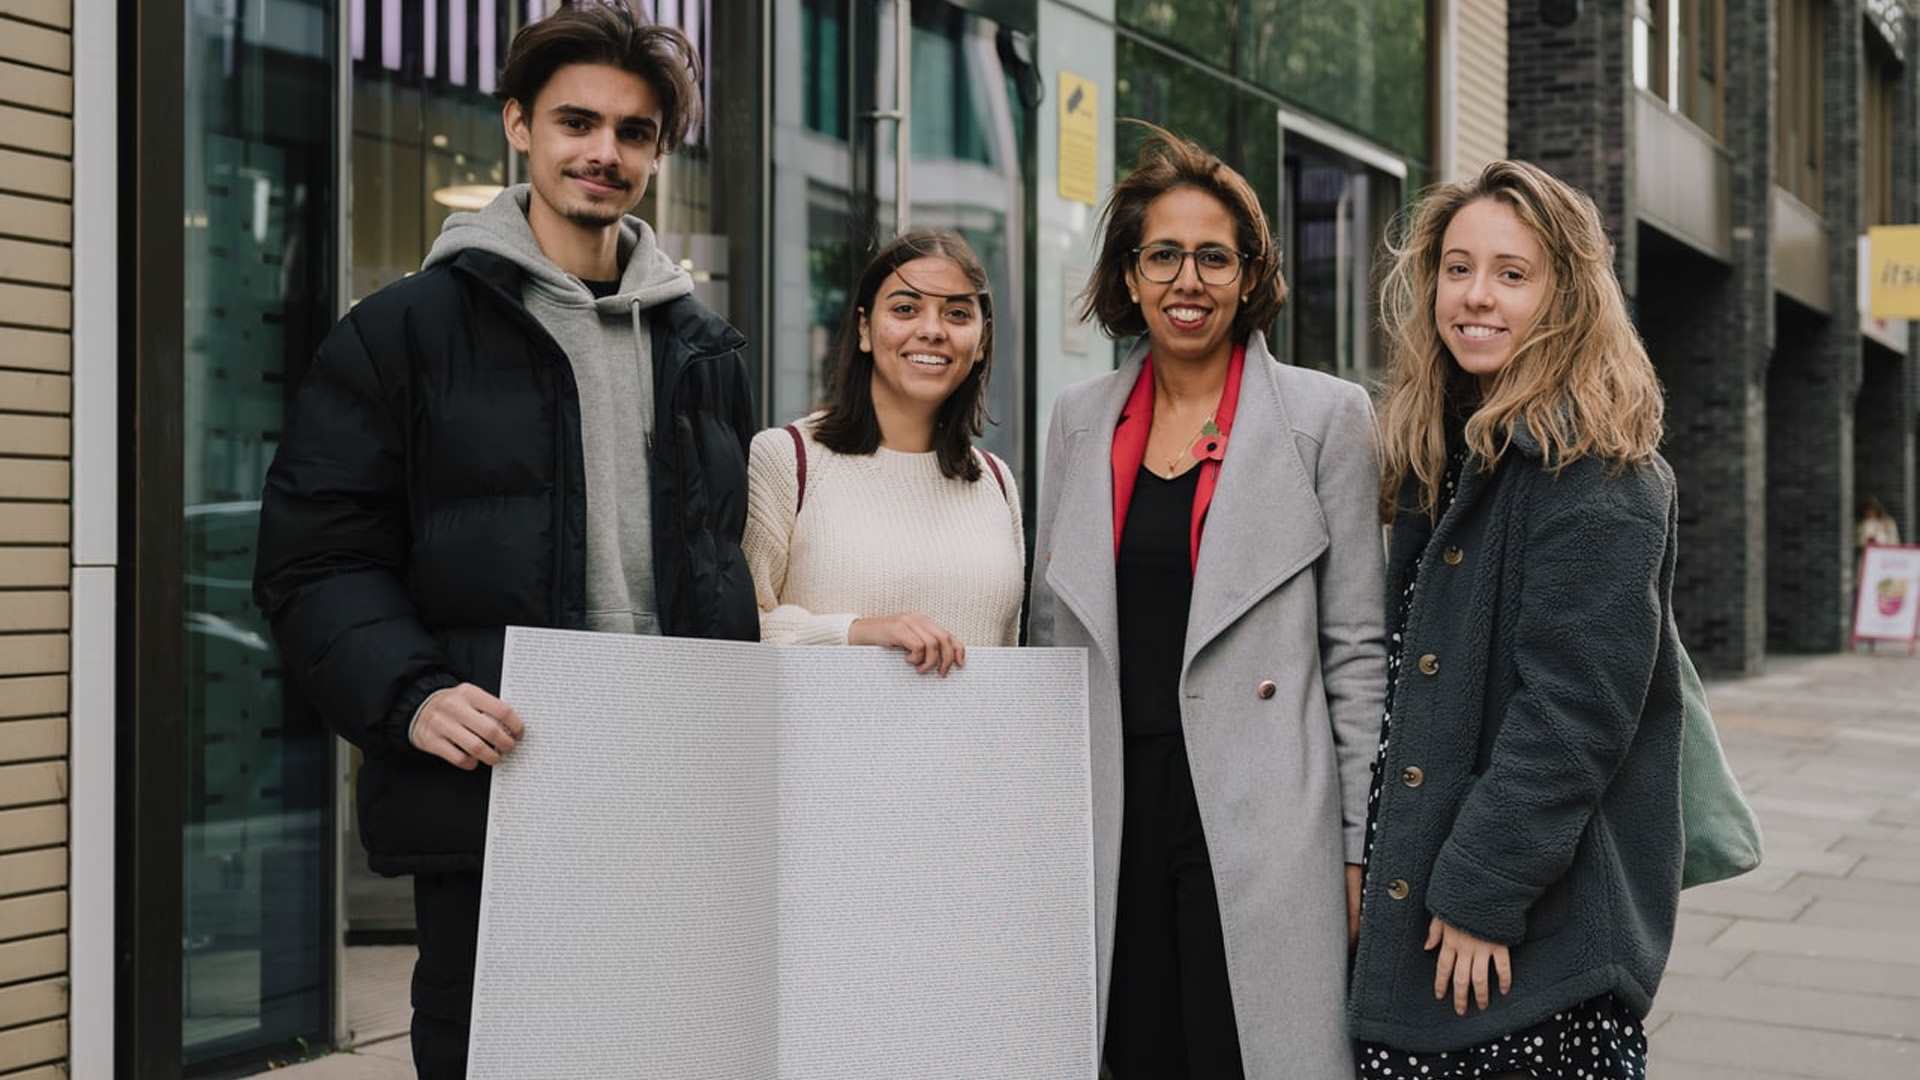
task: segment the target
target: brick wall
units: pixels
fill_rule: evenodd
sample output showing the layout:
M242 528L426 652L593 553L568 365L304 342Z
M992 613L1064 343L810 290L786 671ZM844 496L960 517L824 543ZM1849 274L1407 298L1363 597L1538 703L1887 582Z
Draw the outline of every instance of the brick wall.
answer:
M1770 242L1773 0L1727 0L1726 145L1731 165L1732 259L1724 264L1657 234L1643 235L1633 197L1636 150L1631 71L1631 23L1627 4L1591 4L1573 26L1556 30L1539 24L1536 5L1509 6L1509 129L1513 155L1534 161L1593 195L1616 245L1616 267L1633 301L1635 317L1668 394L1668 438L1663 448L1680 484L1680 555L1674 602L1683 638L1704 669L1720 672L1756 670L1765 652L1765 411L1761 379L1774 344Z
M1895 143L1892 154L1894 214L1900 223L1920 223L1920 6L1910 1L1901 23L1905 60L1895 98ZM1902 539L1912 540L1920 528L1920 319L1909 323L1907 356L1902 364L1905 419L1909 429L1905 483L1896 500L1901 505L1893 510L1900 524Z
M69 524L71 434L71 320L72 154L71 0L0 0L0 1076L8 1080L47 1080L65 1075L68 949L68 834Z
M1830 237L1831 314L1821 317L1784 302L1777 345L1768 374L1768 582L1767 615L1769 648L1786 652L1821 652L1845 647L1850 620L1853 560L1855 403L1862 372L1857 252L1862 200L1860 141L1863 22L1860 0L1827 0L1824 6L1822 214Z
M1633 137L1627 5L1618 3L1590 3L1572 26L1555 29L1540 22L1536 3L1508 4L1508 137L1511 156L1533 162L1586 191L1598 204L1616 246L1616 266L1629 293L1633 293L1635 237L1632 198Z
M1766 419L1762 381L1773 346L1773 284L1771 254L1772 115L1767 103L1772 77L1773 0L1728 0L1724 144L1731 169L1731 259L1725 264L1669 241L1646 238L1641 252L1636 317L1667 392L1667 438L1662 450L1676 472L1680 497L1680 553L1673 601L1683 640L1704 669L1722 673L1756 671L1764 658L1767 548L1765 530Z

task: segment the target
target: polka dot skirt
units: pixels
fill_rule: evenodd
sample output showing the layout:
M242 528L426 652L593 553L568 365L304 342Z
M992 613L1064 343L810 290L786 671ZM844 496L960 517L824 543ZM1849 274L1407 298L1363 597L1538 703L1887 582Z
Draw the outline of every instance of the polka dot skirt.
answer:
M1515 1072L1540 1080L1646 1080L1647 1038L1639 1023L1610 993L1580 1004L1519 1032L1459 1052L1412 1054L1371 1043L1360 1044L1360 1076L1364 1078L1410 1078L1414 1080L1466 1080Z
M1462 1051L1416 1054L1365 1041L1358 1045L1361 1078L1404 1078L1408 1080L1469 1080L1515 1072L1540 1080L1646 1080L1647 1039L1638 1019L1609 993L1582 1003L1520 1031ZM1370 786L1365 861L1370 864L1392 723L1391 704L1403 653L1402 629L1406 625L1416 593L1419 557L1402 597L1390 641L1387 698L1389 709L1383 716L1379 749ZM1444 487L1446 501L1450 506L1464 455L1457 452L1450 459Z

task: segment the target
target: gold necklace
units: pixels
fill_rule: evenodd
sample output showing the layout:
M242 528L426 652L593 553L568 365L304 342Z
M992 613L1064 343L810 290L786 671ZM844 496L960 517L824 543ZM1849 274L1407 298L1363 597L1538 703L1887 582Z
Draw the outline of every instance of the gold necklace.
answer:
M1163 479L1172 479L1181 460L1188 456L1193 444L1202 436L1218 433L1214 415L1210 414L1191 439L1187 440L1169 461L1164 474Z

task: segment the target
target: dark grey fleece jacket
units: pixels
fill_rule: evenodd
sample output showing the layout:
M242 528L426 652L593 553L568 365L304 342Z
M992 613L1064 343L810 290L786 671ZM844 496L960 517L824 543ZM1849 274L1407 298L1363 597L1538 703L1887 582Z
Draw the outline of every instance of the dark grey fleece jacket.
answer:
M1402 666L1391 707L1394 720L1348 1007L1354 1037L1416 1051L1454 1051L1496 1038L1609 990L1642 1017L1649 1011L1670 949L1683 864L1678 769L1682 710L1678 649L1670 602L1676 554L1677 501L1672 471L1662 459L1616 471L1602 460L1582 458L1556 475L1543 466L1539 444L1522 427L1498 469L1486 475L1469 459L1452 505L1435 525L1422 512L1401 512L1393 526L1389 555L1388 610L1394 612L1418 557L1419 586L1405 625ZM1462 1019L1432 995L1435 955L1422 947L1433 914L1468 932L1512 946L1512 992ZM1400 494L1403 508L1415 502L1411 486Z

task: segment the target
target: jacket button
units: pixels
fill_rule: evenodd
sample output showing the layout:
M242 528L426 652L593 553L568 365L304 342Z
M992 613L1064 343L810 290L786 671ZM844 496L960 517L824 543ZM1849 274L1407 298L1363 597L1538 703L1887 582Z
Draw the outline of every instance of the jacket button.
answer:
M1418 666L1421 673L1427 676L1433 676L1437 674L1439 669L1439 658L1434 654L1429 653L1421 656L1418 662Z
M1450 546L1443 552L1443 560L1447 566L1458 566L1463 562L1464 554L1458 546Z
M1416 766L1408 766L1403 771L1401 775L1402 782L1409 788L1417 788L1424 782L1424 771Z
M1395 879L1388 884L1387 893L1390 898L1396 901L1405 901L1410 894L1410 887L1404 879Z
M1277 686L1273 680L1263 680L1258 685L1256 689L1257 698L1264 700L1273 698L1277 692Z

